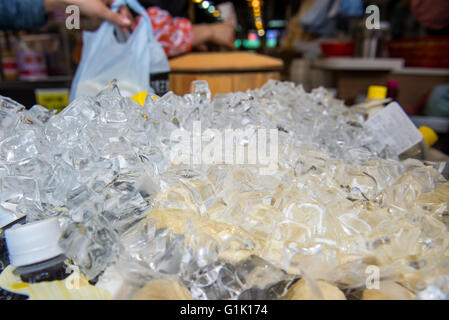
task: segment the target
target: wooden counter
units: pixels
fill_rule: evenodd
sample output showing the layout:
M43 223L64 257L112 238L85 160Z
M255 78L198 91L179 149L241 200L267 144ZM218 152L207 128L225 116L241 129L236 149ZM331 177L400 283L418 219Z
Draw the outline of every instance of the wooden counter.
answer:
M170 60L170 82L169 89L178 95L182 95L190 92L190 85L193 80L204 80L208 81L212 94L232 92L258 88L270 79L280 80L280 72L283 66L282 60L257 54L253 54L244 52L231 52L227 53L194 53L175 58Z

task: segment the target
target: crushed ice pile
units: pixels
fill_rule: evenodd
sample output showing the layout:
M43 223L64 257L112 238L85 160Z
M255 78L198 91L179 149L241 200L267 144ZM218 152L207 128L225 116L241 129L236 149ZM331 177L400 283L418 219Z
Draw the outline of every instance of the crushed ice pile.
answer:
M125 281L137 290L153 279L174 279L187 288L194 299L283 299L293 282L302 277L311 282L322 280L337 286L348 296L366 288L368 266L378 267L381 282L394 282L420 299L446 299L449 295L448 183L441 174L443 163L424 163L411 159L400 162L363 127L364 115L349 108L321 88L308 93L291 83L271 81L260 89L216 96L212 102L207 85L197 82L191 94L180 97L170 92L156 101L148 96L144 106L120 95L119 89L113 84L95 97L77 99L57 115L40 106L35 106L28 110L8 98L0 97L0 148L1 210L16 216L27 215L27 222L57 216L64 231L60 243L66 254L87 276L100 278L106 269L115 268ZM196 163L174 163L171 150L179 143L171 134L176 130L194 134L195 121L200 121L203 130L210 128L222 132L226 129L278 129L276 171L269 174L261 174L262 164ZM243 138L236 142L247 151L250 138Z

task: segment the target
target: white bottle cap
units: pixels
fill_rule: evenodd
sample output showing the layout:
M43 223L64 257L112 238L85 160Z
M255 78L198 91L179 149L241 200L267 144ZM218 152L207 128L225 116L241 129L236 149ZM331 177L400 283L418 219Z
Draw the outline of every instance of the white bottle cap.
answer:
M13 222L22 218L23 216L24 215L19 215L16 213L11 213L4 209L0 206L0 228L2 228Z
M0 208L0 228L2 228L7 225L14 221L15 219L15 217L13 215L6 212L4 212L4 210Z
M62 249L59 247L58 243L61 233L61 232L57 218L49 218L44 220L26 224L11 228L5 231L5 236L11 265L16 266L24 266L44 261L57 256L63 253Z

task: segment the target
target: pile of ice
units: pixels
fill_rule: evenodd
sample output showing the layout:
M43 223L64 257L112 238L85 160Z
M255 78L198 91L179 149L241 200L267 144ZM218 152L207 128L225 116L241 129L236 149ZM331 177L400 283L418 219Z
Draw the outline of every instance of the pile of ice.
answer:
M212 102L207 84L197 83L192 93L181 97L170 92L159 99L148 98L143 106L121 95L114 84L95 97L77 99L57 115L40 106L35 106L28 110L7 98L0 97L0 209L14 216L27 215L27 222L57 216L64 231L60 243L67 255L86 274L92 278L99 276L110 266L120 271L125 281L139 289L152 279L166 278L175 279L187 287L194 299L282 298L294 279L326 280L347 291L363 289L366 283L366 267L373 265L380 269L381 280L395 281L420 298L448 298L447 288L449 235L446 224L448 209L447 183L440 173L442 165L409 160L399 163L364 126L364 115L350 109L321 88L308 93L295 84L270 81L260 89L217 96ZM258 129L277 130L275 168L268 174L262 170L267 163L210 162L194 161L198 154L194 141L197 134L203 144L225 131L238 129L256 133ZM179 161L180 140L187 135L192 143L182 156L191 162ZM252 136L242 136L235 144L248 152ZM270 146L274 138L267 134L264 142Z

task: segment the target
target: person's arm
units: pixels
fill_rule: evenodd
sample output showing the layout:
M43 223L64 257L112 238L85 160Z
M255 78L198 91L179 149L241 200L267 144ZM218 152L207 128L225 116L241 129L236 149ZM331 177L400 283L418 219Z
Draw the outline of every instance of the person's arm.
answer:
M69 5L75 5L79 7L81 12L88 16L92 16L107 20L123 28L131 26L131 21L123 14L111 11L107 6L113 0L24 0L0 0L0 29L24 29L37 28L43 26L46 21L45 13L59 9L64 10Z
M46 21L44 3L43 5L43 0L0 0L0 30L13 29L28 29L36 27L40 27L44 25Z
M194 42L193 45L196 46L201 46L207 42L211 42L220 45L222 45L230 49L235 49L234 41L235 39L235 33L234 28L230 25L226 23L214 23L212 24L199 24L193 25Z
M119 13L111 11L108 6L112 4L115 0L43 0L46 11L51 11L57 9L65 10L66 7L70 5L75 5L79 7L81 13L87 16L92 17L97 17L101 19L106 20L118 26L123 28L131 26L131 20L126 16L126 12L119 9Z

